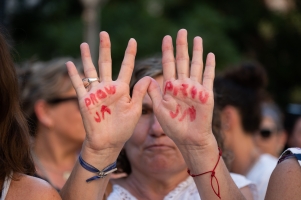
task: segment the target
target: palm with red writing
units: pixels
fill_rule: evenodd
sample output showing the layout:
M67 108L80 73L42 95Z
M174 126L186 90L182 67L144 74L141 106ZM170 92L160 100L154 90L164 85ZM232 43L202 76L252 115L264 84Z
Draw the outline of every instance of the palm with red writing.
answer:
M117 156L124 144L132 134L138 120L141 114L141 107L142 101L151 79L147 77L141 80L135 85L132 99L129 94L129 85L133 69L137 46L136 42L133 38L129 41L119 75L116 81L112 81L112 67L110 41L109 35L105 32L100 32L99 76L92 62L88 44L85 43L81 44L81 53L84 69L85 78L95 78L99 77L100 80L91 83L86 89L72 61L67 63L68 71L74 87L77 93L79 101L81 113L86 131L86 138L84 144L84 150L101 153L109 156L114 153L113 157Z
M215 63L215 59L214 54L209 53L206 60L206 66L203 75L203 53L202 40L199 36L194 38L193 53L192 62L190 67L187 38L187 31L183 29L178 32L176 43L176 59L174 58L172 40L170 36L164 37L162 44L162 56L164 84L162 93L158 84L153 79L148 89L148 92L153 102L153 109L164 131L178 146L196 146L201 147L207 145L208 142L212 142L212 127L211 127L214 102L213 97L213 86Z

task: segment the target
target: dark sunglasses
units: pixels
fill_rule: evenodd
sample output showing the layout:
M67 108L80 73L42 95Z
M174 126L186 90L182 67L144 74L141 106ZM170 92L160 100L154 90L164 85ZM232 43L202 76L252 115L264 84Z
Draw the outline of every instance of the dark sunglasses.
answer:
M65 98L56 98L48 100L46 101L50 104L57 104L69 101L75 101L77 104L79 108L78 99L77 97L67 97Z
M268 138L274 133L272 132L276 132L269 129L261 129L260 131L260 135L264 138Z

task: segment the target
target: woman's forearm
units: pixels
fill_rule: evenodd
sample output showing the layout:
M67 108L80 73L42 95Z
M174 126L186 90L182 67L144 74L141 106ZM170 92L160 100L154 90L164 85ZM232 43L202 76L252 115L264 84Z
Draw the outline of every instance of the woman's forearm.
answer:
M208 143L208 145L200 147L196 146L179 146L180 150L190 171L190 174L199 176L194 177L194 180L198 189L201 199L216 199L231 200L235 199L237 200L241 199L245 199L240 191L235 184L220 154L217 144L213 135L211 136L213 137ZM206 174L200 175L202 173Z
M97 175L96 173L93 173L87 170L77 161L69 178L64 186L60 192L61 198L65 200L71 199L69 200L96 199L102 199L107 186L109 180L110 174L103 178L99 178L86 183L86 180ZM108 166L116 161L118 155L118 151L93 152L88 150L89 149L83 146L81 154L82 158L88 163L98 169L101 170Z

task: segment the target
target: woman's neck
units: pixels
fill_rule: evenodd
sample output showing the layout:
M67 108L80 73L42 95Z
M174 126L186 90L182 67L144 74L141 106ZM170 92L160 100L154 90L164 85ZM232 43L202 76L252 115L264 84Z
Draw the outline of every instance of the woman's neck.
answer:
M179 184L187 179L188 175L185 168L185 170L179 172L174 174L159 174L153 175L155 174L150 174L142 173L137 170L133 170L131 174L120 182L116 181L117 184L119 184L130 192L134 196L138 199L162 199L169 193L176 188Z
M247 174L258 160L261 154L260 150L255 146L252 136L248 134L242 134L240 135L235 137L236 142L234 142L235 144L232 148L234 155L235 156L233 161L231 164L231 171L238 174L247 175Z
M80 150L80 145L72 144L72 142L65 141L55 136L57 135L48 130L38 129L37 135L34 140L34 144L32 150L32 156L37 170L37 174L43 178L47 179L52 185L58 188L61 188L70 174L75 163L77 159L78 154Z
M54 133L48 130L43 130L43 128L40 129L39 128L35 139L34 140L33 150L35 155L42 161L49 162L58 166L62 166L67 164L71 162L74 163L76 157L80 150L81 146L81 144L73 144L72 142L64 140L64 139L59 137Z

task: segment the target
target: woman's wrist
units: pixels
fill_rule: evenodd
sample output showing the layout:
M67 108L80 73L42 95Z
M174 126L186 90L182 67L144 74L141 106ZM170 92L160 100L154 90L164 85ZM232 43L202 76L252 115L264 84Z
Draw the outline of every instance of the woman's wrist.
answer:
M84 142L83 146L82 147L81 153L80 153L82 158L88 163L99 169L102 169L112 163L116 161L119 154L121 150L121 148L109 148L98 150L93 149L91 148Z
M187 139L183 140L183 138L180 142L174 141L181 152L185 154L187 153L189 157L191 154L189 153L194 152L202 152L207 153L209 149L213 149L211 148L217 146L217 143L215 138L212 132L211 132L200 138L196 133L197 137L193 138L190 140Z
M211 170L214 165L215 165L218 154L219 156L219 151L217 143L215 138L212 134L212 137L207 139L209 140L205 143L202 143L202 145L179 145L178 147L182 154L187 166L193 174L197 174L201 173L205 171Z

